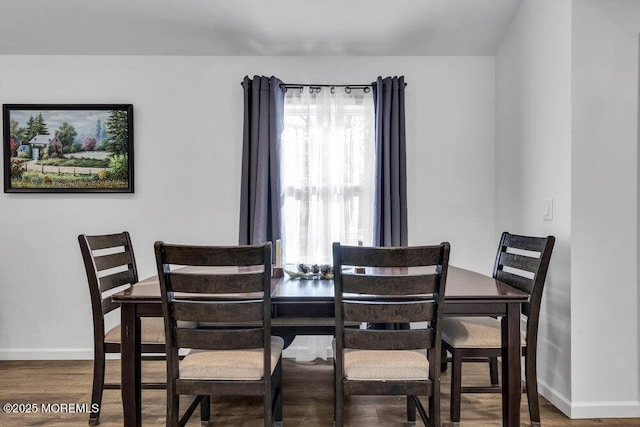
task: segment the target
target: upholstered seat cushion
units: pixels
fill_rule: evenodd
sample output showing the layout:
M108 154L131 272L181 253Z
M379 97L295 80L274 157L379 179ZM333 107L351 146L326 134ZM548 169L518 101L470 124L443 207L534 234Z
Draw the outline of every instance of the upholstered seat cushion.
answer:
M344 349L344 370L346 379L351 380L404 380L429 379L429 363L424 350L374 350ZM333 341L333 349L334 355L336 354L335 339Z
M260 380L263 376L263 349L235 350L195 351L185 356L179 366L179 375L181 379L228 380ZM273 372L280 358L284 345L284 340L280 337L271 337L271 372Z
M501 348L501 324L499 320L489 317L445 317L443 320L442 339L450 345L457 348ZM521 345L526 346L525 338L521 338Z
M161 317L143 317L141 320L141 340L142 344L158 344L165 343L165 338L164 319ZM119 324L117 326L108 331L105 337L105 342L119 343L121 339L121 329Z

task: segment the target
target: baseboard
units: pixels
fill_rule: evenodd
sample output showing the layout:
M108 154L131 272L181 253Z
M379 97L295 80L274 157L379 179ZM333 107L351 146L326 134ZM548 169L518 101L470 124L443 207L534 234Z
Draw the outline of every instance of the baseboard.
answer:
M608 401L606 402L581 402L572 404L572 409L570 418L575 419L606 418L640 418L640 401Z
M93 360L93 349L14 349L8 350L4 349L0 349L0 360Z
M571 419L616 418L640 418L640 401L617 401L595 402L572 402L559 392L542 381L538 380L538 390L540 394L557 408Z
M538 378L538 390L539 394L543 396L547 400L562 412L569 417L571 417L572 408L571 401L562 394ZM522 396L526 399L526 395ZM524 372L523 377L524 379Z

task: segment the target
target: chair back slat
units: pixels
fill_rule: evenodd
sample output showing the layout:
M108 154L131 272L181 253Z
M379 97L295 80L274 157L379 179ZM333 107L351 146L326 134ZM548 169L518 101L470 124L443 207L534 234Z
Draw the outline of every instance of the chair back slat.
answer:
M99 278L100 288L100 292L105 292L114 288L129 284L130 285L134 284L137 280L135 273L132 269L127 269L129 270L122 271Z
M128 251L124 251L100 256L95 256L94 260L97 271L101 271L122 266L131 265L133 261L131 257L131 253Z
M222 273L218 274L213 270L208 274L198 274L174 272L170 273L169 277L171 282L171 287L174 292L223 294L226 293L242 293L261 292L263 289L263 272L255 273L242 273L228 274Z
M433 247L424 247L416 248L409 252L405 251L406 248L383 248L352 246L341 246L341 261L343 266L378 267L412 267L438 264L440 257L439 251L433 251Z
M246 349L263 348L264 344L264 329L205 329L199 328L195 329L183 328L176 328L175 333L175 345L179 348L189 348L207 350L225 350Z
M130 246L130 240L129 236L127 232L122 233L106 235L86 236L85 237L89 247L93 250L97 250L108 249L123 246Z
M348 301L343 302L344 312L344 321L382 323L403 323L424 321L428 321L432 320L435 313L435 305L433 301L421 302L410 302L399 304L390 304L386 302L364 302L360 301L352 303Z
M172 304L173 315L177 321L200 322L218 322L222 323L227 322L231 319L252 322L261 321L264 315L263 304L263 300L249 300L245 302L234 302L214 301L200 302L188 300L175 300Z
M547 242L547 238L535 237L503 233L503 238L501 242L501 247L508 247L515 248L528 251L541 253L545 250Z
M529 278L510 272L502 270L498 270L495 275L495 278L521 291L531 294L533 287L535 283L533 279Z
M209 247L197 246L169 245L164 247L164 260L166 264L186 265L195 266L250 266L263 264L262 253L253 246L233 246L227 247L223 246Z
M538 269L540 263L540 259L520 254L511 253L505 252L501 252L499 262L503 267L508 267L526 271L531 273L535 273Z
M435 331L431 329L399 330L360 330L344 329L344 348L353 349L380 350L406 350L429 349L434 347L435 343Z
M437 292L439 278L436 274L424 275L368 275L352 274L342 273L343 293L371 293L379 295L402 295L429 294Z

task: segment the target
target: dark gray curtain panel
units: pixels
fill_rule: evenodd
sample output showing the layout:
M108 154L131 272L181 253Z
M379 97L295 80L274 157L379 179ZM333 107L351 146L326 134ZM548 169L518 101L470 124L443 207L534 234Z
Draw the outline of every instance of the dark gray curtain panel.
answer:
M280 136L283 129L284 101L284 93L280 86L282 82L274 77L254 76L252 80L248 76L243 79L244 99L244 128L242 162L239 244L257 244L281 238L281 207L283 198L280 177Z
M399 77L378 77L373 87L374 102L375 106L376 171L374 227L374 246L407 246L407 193L406 162L405 111L405 85L404 76Z
M407 211L405 114L404 91L405 87L404 76L383 78L378 77L373 89L375 112L376 163L374 221L374 246L407 246ZM410 323L368 323L366 328L387 330L410 329Z

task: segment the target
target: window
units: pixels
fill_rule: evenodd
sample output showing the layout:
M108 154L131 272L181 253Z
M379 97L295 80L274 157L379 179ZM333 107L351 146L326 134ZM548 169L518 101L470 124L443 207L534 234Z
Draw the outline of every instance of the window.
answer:
M372 243L375 166L374 109L372 94L359 89L353 89L350 94L340 87L333 89L325 87L310 94L309 88L286 90L284 107L284 126L281 149L282 171L282 181L284 196L282 225L284 229L284 260L288 263L332 263L332 246L333 241L356 245L361 240L366 246Z

